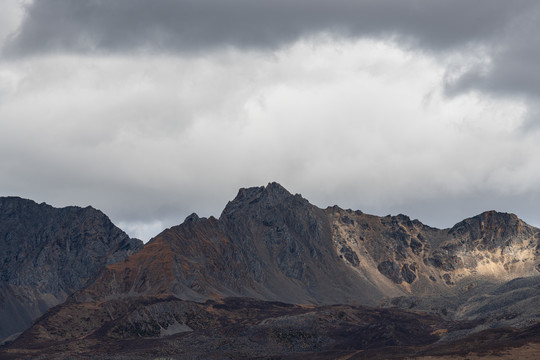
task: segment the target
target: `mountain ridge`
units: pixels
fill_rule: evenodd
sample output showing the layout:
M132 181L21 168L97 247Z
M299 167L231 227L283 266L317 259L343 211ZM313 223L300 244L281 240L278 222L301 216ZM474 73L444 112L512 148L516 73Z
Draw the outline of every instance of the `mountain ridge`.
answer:
M139 255L143 266L132 259L131 277L147 266L165 269L140 274L138 285L132 284L129 290L164 292L189 300L201 300L223 296L250 296L263 299L299 303L346 303L350 301L333 291L303 286L314 282L309 279L326 278L317 268L323 268L323 272L346 281L337 288L347 288L359 302L374 305L385 297L429 292L433 288L445 290L472 277L479 272L487 276L498 270L497 276L505 276L510 268L519 269L521 275L536 274L533 270L538 257L538 244L539 230L524 223L513 214L488 211L462 221L447 229L436 229L402 214L380 217L358 211L344 210L336 206L321 209L311 204L299 194L293 195L277 183L270 183L265 187L241 188L234 199L227 204L219 218L200 218L195 214L189 215L183 223L165 230L150 241ZM354 294L354 284L346 278L363 281ZM163 276L145 285L141 278L153 279L158 273ZM123 263L118 263L110 270L124 272ZM324 266L326 260L335 256L341 260ZM288 287L287 295L275 293L280 288ZM372 300L361 294L371 288ZM520 262L513 258L518 251L521 255ZM90 286L88 292L100 293ZM301 291L292 291L300 283ZM471 287L475 285L465 284L460 286ZM120 277L110 274L111 279Z
M437 330L435 337L425 335L427 343L438 340L459 341L480 331L508 327L524 329L540 322L540 310L532 305L540 301L540 230L525 223L513 214L488 211L459 222L447 229L433 228L402 214L381 217L332 205L322 210L298 194L293 195L276 182L266 186L241 189L233 200L229 201L219 217L202 218L193 213L182 223L165 230L153 238L140 251L101 269L94 281L72 294L67 302L50 311L12 344L11 349L20 349L31 342L38 348L66 342L66 331L78 334L76 338L93 340L68 340L70 351L88 351L90 345L121 332L123 340L152 337L183 339L189 332L210 331L217 325L214 315L231 316L232 306L252 298L246 303L259 309L273 309L275 302L297 304L292 313L283 314L283 321L266 319L260 324L250 324L249 329L258 329L261 324L281 324L271 331L288 332L291 326L307 331L314 318L305 323L303 312L306 306L317 316L325 319L325 306L345 306L350 313L358 305L376 307L366 311L375 313L389 307L400 309L391 316L408 318L407 311L429 314L446 326ZM327 319L338 327L323 325L329 336L344 324L336 312ZM399 343L397 333L385 334Z

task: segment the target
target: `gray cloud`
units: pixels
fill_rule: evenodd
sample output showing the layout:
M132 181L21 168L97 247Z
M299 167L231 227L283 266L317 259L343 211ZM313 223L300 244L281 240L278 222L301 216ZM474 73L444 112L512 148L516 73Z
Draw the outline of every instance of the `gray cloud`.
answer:
M509 2L504 0L469 1L465 0L415 0L411 1L395 0L367 0L361 1L339 0L332 1L310 0L286 0L264 1L240 0L156 0L151 2L139 0L98 1L41 0L32 2L26 9L26 16L21 27L5 50L9 54L26 55L60 51L75 52L118 52L138 50L186 52L224 46L261 49L272 48L295 41L301 37L320 32L336 33L347 36L396 36L435 50L446 49L471 43L490 41L498 37L515 17L529 10L536 2L530 1Z
M498 34L491 43L492 61L485 65L483 69L475 69L466 73L454 83L450 89L460 91L474 88L478 88L495 92L499 92L503 95L540 95L540 73L537 68L540 63L540 40L536 35L540 30L540 6L536 5L526 12L512 18L507 27L507 31Z
M442 55L455 51L478 53L486 58L486 64L455 73L449 68L451 81L447 82L447 95L454 95L473 90L487 92L497 96L520 96L536 101L540 94L540 40L535 34L540 31L540 5L534 0L509 1L503 0L470 1L466 0L367 0L361 1L339 0L334 1L292 0L259 1L245 0L180 0L158 0L150 2L139 0L98 1L40 0L28 4L21 26L6 44L3 50L4 56L18 57L48 53L78 53L87 54L132 53L146 54L159 53L202 54L207 50L231 47L240 49L273 50L302 38L324 33L345 37L380 37L398 42L401 46ZM535 122L536 116L531 116L531 122Z

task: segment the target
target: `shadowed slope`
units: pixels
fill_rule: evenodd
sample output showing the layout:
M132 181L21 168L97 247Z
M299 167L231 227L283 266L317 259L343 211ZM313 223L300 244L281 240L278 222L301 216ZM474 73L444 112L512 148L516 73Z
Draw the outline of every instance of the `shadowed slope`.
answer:
M51 206L15 197L0 198L0 339L22 330L29 326L34 319L38 317L51 307L62 302L73 292L80 289L93 279L105 265L120 260L137 251L143 246L140 240L131 239L122 231L113 225L103 213L90 207L85 208L69 207L58 209Z

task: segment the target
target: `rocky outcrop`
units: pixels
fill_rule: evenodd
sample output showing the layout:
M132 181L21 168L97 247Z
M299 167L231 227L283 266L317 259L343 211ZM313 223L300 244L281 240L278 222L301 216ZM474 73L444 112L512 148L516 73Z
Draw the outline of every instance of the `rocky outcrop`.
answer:
M90 281L94 280L99 271L106 265L125 258L142 248L142 241L128 238L125 233L113 225L103 213L90 207L85 208L73 207L58 209L51 206L15 197L5 197L0 199L0 338L5 338L14 333L22 331L49 308L62 302L73 292L82 288Z
M411 295L453 294L464 289L470 290L482 283L502 283L518 277L538 276L537 265L540 261L538 247L540 238L538 229L526 224L514 215L490 211L460 222L450 229L434 229L404 215L380 217L369 215L357 211L345 210L336 206L326 209L333 227L333 239L337 254L349 256L339 256L343 262L382 283L380 275L391 281L392 285Z
M492 210L458 223L448 231L448 239L441 243L437 250L433 252L429 259L434 266L446 272L451 282L457 282L464 278L485 277L495 278L499 281L508 281L514 278L538 275L535 269L539 259L539 230L522 222L515 214L499 213Z

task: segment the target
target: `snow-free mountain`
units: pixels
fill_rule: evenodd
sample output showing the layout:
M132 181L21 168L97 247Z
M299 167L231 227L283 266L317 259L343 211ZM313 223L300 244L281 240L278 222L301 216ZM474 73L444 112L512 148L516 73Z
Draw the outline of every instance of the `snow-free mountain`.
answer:
M83 243L92 250L95 241L108 247L94 263L101 268L96 274L81 274L78 266L70 266L72 277L85 285L65 286L64 296L71 294L64 303L48 311L3 351L13 355L67 354L81 357L102 352L111 358L145 356L150 353L175 357L212 358L224 353L233 358L265 356L298 357L369 356L369 349L390 347L389 358L406 350L417 356L448 352L458 342L465 344L480 333L488 340L492 330L518 331L523 342L511 345L517 350L526 343L538 341L536 328L540 322L540 230L521 221L516 215L489 211L461 222L449 229L435 229L403 215L380 217L334 206L322 209L311 204L299 194L293 195L276 182L263 187L240 189L236 198L228 203L219 218L201 218L193 213L182 224L163 231L138 251L137 243L111 225L108 233L98 229L99 236L80 238L76 229L87 235L96 225L86 219L96 210L77 209L78 221L89 226L73 228L63 240L44 242L40 247L59 256L44 259L29 251L24 261L40 266L26 267L36 280L44 267L59 267L58 258L71 259L76 244ZM40 229L31 229L32 237L19 236L18 246L25 249L27 238L38 244ZM3 274L17 265L20 258L4 255ZM17 219L2 223L1 234L13 233ZM133 339L146 339L135 347L129 346ZM55 226L62 228L76 220L69 220ZM38 279L27 286L38 287ZM50 225L61 220L50 218Z

